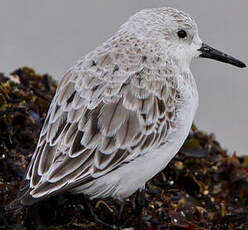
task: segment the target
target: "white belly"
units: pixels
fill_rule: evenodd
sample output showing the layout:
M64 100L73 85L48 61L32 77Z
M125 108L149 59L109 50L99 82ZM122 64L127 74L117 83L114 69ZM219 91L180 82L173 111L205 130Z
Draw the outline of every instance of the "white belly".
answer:
M166 140L166 144L161 147L136 158L132 161L101 177L96 179L89 183L75 188L70 192L77 193L83 193L89 195L91 198L102 197L102 198L111 196L118 198L123 198L127 197L132 194L138 189L144 187L146 182L167 166L170 161L176 154L179 150L183 144L190 130L193 120L198 104L198 97L191 97L187 99L187 105L182 105L178 113L177 119L175 122L175 127L173 131L169 134Z

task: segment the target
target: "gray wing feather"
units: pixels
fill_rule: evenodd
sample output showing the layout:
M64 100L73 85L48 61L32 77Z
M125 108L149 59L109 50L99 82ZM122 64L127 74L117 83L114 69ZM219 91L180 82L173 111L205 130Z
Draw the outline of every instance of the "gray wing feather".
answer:
M30 181L30 186L27 193L31 194L33 198L42 199L42 197L72 188L76 183L91 180L104 175L125 162L132 160L140 154L144 154L152 148L157 148L164 140L167 134L168 127L172 121L175 111L173 104L175 98L174 87L167 78L166 74L162 75L163 69L161 69L159 79L157 73L147 67L150 63L144 63L146 59L130 57L126 60L120 61L123 55L120 50L120 55L103 52L100 56L96 55L94 60L86 59L68 72L61 81L51 105L41 133L38 145L26 174L26 180Z

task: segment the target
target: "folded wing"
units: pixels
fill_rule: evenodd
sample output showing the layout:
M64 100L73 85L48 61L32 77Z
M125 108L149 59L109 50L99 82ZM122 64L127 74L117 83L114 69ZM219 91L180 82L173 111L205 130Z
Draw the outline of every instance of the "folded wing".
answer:
M12 204L12 208L18 204L29 205L48 197L72 188L80 184L86 183L104 175L116 168L157 147L166 140L168 128L173 125L175 114L174 102L176 95L176 86L163 69L151 70L147 64L148 60L141 57L136 61L136 71L131 71L119 61L113 60L113 55L105 54L100 59L90 61L87 68L82 69L82 65L75 66L65 75L58 88L47 115L46 120L42 129L37 147L27 171L20 193L16 201Z

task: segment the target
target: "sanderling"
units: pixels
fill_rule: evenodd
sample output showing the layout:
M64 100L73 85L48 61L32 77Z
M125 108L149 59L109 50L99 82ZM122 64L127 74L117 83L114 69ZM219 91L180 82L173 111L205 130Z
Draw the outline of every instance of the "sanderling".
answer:
M144 187L145 183L165 167L179 150L188 135L198 104L198 95L196 83L190 69L191 60L198 57L209 58L232 64L239 67L245 67L245 64L232 57L210 47L202 42L198 35L197 25L191 16L172 8L144 9L130 17L111 38L82 58L68 71L60 82L49 110L35 151L16 200L11 203L8 208L13 209L30 205L54 195L66 191L74 193L84 193L91 198L106 197L123 198L130 195L140 188Z

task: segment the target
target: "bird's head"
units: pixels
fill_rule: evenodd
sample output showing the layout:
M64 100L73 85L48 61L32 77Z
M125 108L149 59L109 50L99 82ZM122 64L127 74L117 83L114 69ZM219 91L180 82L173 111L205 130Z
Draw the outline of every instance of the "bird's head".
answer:
M157 8L153 9L145 9L132 16L122 27L122 29L127 30L132 33L135 33L143 42L150 43L157 43L161 49L160 51L165 52L171 58L172 58L182 66L189 67L193 59L198 57L205 58L215 59L215 60L231 64L242 68L247 66L244 63L203 43L198 34L197 24L191 16L181 11L171 8Z

